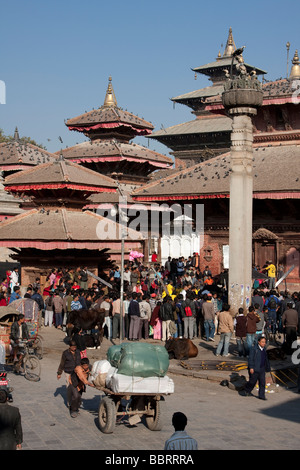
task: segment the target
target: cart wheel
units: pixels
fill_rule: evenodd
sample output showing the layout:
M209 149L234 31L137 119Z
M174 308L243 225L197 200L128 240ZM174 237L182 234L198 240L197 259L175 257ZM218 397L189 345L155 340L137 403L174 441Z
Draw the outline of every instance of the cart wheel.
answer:
M98 416L100 429L103 433L110 434L108 433L113 433L116 421L116 407L114 401L110 398L106 396L101 400L99 407Z
M25 377L27 380L36 382L40 380L41 366L39 360L36 356L28 355L24 360L24 371Z
M149 403L150 405L150 409L155 411L153 416L146 416L146 423L148 428L152 431L160 431L163 427L161 411L161 402L157 400L150 399Z
M35 351L35 353L39 360L43 358L43 349L42 340L40 336L37 336L35 340L34 339L33 347Z

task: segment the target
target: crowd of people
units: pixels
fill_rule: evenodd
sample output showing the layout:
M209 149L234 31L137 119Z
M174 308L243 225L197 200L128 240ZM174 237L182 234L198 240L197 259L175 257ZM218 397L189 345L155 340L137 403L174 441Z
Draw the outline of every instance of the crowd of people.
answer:
M182 258L175 260L168 259L163 267L155 262L148 266L135 262L128 262L124 269L123 303L121 306L121 274L119 266L112 269L103 283L90 278L86 266L75 269L54 269L49 272L42 286L39 277L27 287L23 297L36 301L43 314L44 326L65 330L70 312L83 309L104 309L105 313L104 329L107 339L123 338L132 341L151 338L164 342L171 337L187 338L192 339L199 338L207 342L215 342L215 336L220 335L214 354L228 356L230 341L234 335L236 342L236 350L239 356L248 358L249 366L249 379L244 390L246 396L250 395L258 379L259 385L259 398L265 399L265 373L268 369L268 358L266 354L266 339L263 334L267 325L271 332L275 333L278 328L285 332L286 340L284 344L286 352L291 352L292 343L300 333L300 292L280 292L274 289L274 270L267 262L268 283L254 283L251 301L247 309L240 308L234 316L228 303L228 276L226 270L217 277L213 277L208 265L202 272L191 257L186 260ZM87 356L83 354L78 342L78 331L69 342L69 348L62 355L57 374L58 379L65 373L67 389L67 399L72 417L77 417L83 391L88 386L93 386L89 379L90 364ZM1 286L0 305L8 305L18 298L22 298L17 267L12 273L8 273ZM165 449L175 449L179 437L191 448L197 448L197 442L185 433L186 417L180 413L174 415L173 423L175 432L165 444ZM22 318L15 329L16 339L22 326ZM22 433L19 429L17 445L21 445ZM0 398L0 402L7 403L7 397Z
M74 310L100 308L105 310L104 334L106 338L113 340L120 337L122 328L122 338L132 341L151 338L164 342L171 337L188 338L201 338L206 341L215 341L215 336L220 334L220 340L215 355L228 355L230 340L235 334L238 356L248 356L251 345L259 335L264 333L267 326L273 334L278 327L286 333L286 346L289 351L300 330L300 293L296 292L292 294L271 289L264 283L253 285L253 296L247 311L241 309L233 316L229 306L227 293L228 275L225 269L218 277L213 277L208 265L201 271L194 256L187 259L180 258L176 260L169 258L163 266L155 262L147 266L136 261L126 263L123 275L124 289L122 306L120 296L121 274L118 265L110 271L104 284L89 277L86 267L55 269L51 269L42 287L39 278L29 285L24 296L35 300L43 312L44 326L65 329L69 313ZM0 305L6 305L21 296L17 268L13 271L15 284L12 291L7 285L1 289ZM274 273L272 266L266 262L266 269L272 269L270 287L274 285L273 277Z

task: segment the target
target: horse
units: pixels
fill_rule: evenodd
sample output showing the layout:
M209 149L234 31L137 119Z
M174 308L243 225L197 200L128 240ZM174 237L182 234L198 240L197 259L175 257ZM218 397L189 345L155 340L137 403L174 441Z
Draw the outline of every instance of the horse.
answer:
M101 344L103 337L104 330L103 326L105 317L105 309L92 309L85 309L75 310L71 311L68 317L68 322L66 326L67 332L68 337L71 338L74 328L81 330L87 331L92 330L98 328L98 337L95 342L96 342L95 347Z

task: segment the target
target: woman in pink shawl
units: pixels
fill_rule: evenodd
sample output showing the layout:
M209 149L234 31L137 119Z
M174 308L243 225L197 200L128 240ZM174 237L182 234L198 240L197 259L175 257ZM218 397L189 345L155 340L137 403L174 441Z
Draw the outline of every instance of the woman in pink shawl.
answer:
M10 279L11 271L6 271L6 277L1 284L1 289L6 292L8 288L10 285Z
M155 307L152 313L151 319L149 324L152 326L153 330L153 339L161 340L162 336L162 325L161 320L159 317L159 313L161 304L160 300Z

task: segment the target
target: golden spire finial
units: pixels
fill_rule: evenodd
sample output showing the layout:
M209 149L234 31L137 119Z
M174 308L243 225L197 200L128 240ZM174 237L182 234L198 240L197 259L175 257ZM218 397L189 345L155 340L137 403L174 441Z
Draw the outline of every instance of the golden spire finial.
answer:
M298 52L298 50L296 50L292 61L293 66L292 66L289 79L300 78L300 62Z
M117 106L117 102L113 88L111 82L112 82L112 78L110 75L109 80L109 82L103 106L106 107L115 107Z
M236 47L233 39L232 28L230 27L227 41L223 57L231 57L233 53L236 49Z

